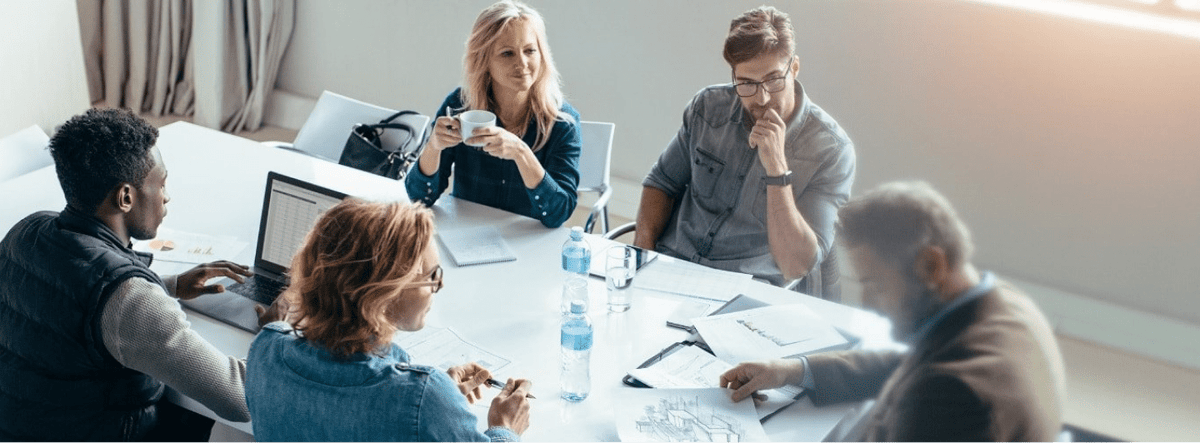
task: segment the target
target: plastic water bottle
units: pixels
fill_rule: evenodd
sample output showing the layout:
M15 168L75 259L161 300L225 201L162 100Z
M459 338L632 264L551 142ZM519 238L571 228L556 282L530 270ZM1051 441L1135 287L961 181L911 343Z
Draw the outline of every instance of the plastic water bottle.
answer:
M561 342L562 372L560 382L562 390L561 398L571 401L582 401L587 397L590 391L590 353L593 342L593 328L591 322L586 313L587 305L581 301L572 301L570 309L570 314L564 316L561 328Z
M562 253L562 266L565 271L574 274L579 274L586 278L589 272L591 257L591 248L583 237L583 228L576 226L571 229L570 238L563 244Z

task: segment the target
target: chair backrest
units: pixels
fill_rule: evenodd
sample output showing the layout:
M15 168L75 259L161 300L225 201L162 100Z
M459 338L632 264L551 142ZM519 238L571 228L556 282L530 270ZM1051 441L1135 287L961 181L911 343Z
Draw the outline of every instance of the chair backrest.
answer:
M580 125L582 144L582 150L580 160L580 180L578 186L578 191L589 191L602 192L610 187L610 180L612 141L615 128L614 123L582 121Z
M49 138L45 132L36 124L27 128L0 139L0 178L0 182L8 180L24 174L53 164L53 159L48 150Z
M396 113L397 111L364 102L328 91L324 91L308 118L298 133L293 145L294 149L337 163L354 125L362 123L376 123ZM409 115L396 119L412 126L421 135L431 120L424 115ZM381 138L385 147L394 147L404 140L405 135L395 130L384 131Z

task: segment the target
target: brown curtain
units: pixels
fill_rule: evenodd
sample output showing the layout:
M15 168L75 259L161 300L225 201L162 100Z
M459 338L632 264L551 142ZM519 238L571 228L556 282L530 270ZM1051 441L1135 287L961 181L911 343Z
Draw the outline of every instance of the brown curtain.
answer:
M192 115L195 109L194 57L191 45L194 21L192 0L77 0L91 101L153 115ZM202 91L216 97L220 114L220 129L229 132L257 130L261 126L266 99L273 90L279 67L294 27L295 15L295 0L202 0L222 2L223 18L220 27L222 77L216 91ZM201 63L217 63L213 59Z
M164 114L191 115L194 106L193 57L189 49L192 29L191 0L77 0L91 102L103 102L108 106L128 108L136 112L158 116Z
M261 126L267 97L273 90L279 67L294 27L295 13L294 0L229 0L225 32L225 52L227 63L220 93L222 114L221 129L228 132L247 130L256 130Z

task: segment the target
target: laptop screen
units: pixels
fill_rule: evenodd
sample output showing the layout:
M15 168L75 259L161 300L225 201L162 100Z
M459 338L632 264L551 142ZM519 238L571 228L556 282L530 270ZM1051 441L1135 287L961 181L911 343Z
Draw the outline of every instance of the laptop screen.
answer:
M293 257L320 216L345 198L345 194L277 173L269 173L260 227L256 265L276 273L283 273L289 268Z

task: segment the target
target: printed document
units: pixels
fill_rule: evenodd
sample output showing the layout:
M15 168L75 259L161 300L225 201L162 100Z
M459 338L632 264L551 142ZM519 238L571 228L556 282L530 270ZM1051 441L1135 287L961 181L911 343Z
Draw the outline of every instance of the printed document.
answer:
M732 402L727 390L719 388L699 389L629 389L622 391L621 407L615 409L617 433L622 441L711 442L769 441L755 413L752 401Z
M475 362L495 374L510 364L509 360L480 346L462 339L455 331L449 328L427 326L421 330L412 332L402 331L396 333L393 340L406 352L410 355L413 363L437 367L443 370L466 363Z
M629 374L643 383L653 388L719 388L720 376L734 366L720 360L696 346L682 346L677 350L667 355L650 367L629 370ZM758 418L761 419L792 403L801 392L801 388L793 386L783 386L785 387L759 392L767 397L766 401L755 402L751 400L747 401L754 403ZM728 396L731 391L726 391Z
M487 226L439 231L437 235L457 266L466 266L470 265L512 261L518 259L504 239L494 227Z
M659 257L654 266L648 266L638 272L633 281L634 287L724 303L747 290L752 278L749 274L745 274L709 268L663 255Z
M695 328L717 357L732 364L749 361L799 356L826 350L843 348L850 345L849 341L828 322L802 303L771 306L694 319Z
M132 249L136 251L153 253L154 262L165 261L181 263L198 264L207 263L219 260L228 260L233 261L249 244L230 236L217 236L185 232L160 226L155 239L135 242Z

